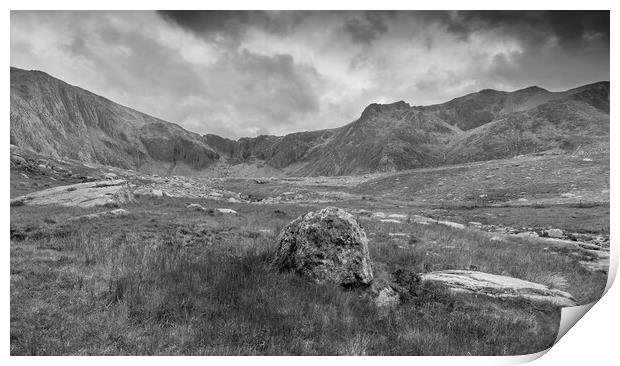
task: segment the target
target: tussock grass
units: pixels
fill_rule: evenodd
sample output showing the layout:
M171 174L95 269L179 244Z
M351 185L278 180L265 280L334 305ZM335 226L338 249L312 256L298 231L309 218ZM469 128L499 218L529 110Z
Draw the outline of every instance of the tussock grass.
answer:
M589 272L579 264L580 257L574 249L556 250L525 239L509 239L505 242L491 241L489 236L475 231L454 229L438 225L429 226L414 224L387 224L371 221L362 221L362 225L366 228L367 232L375 233L370 250L373 260L388 264L390 269L398 267L408 268L416 272L427 272L448 269L474 270L519 278L567 291L573 295L579 303L584 304L598 299L602 295L606 282L606 274ZM400 232L409 233L408 237L388 237L388 232Z
M118 354L251 355L436 355L457 354L502 355L533 353L549 347L555 338L560 315L557 309L536 307L524 302L495 300L483 297L450 294L439 288L420 288L415 298L390 310L377 308L367 292L311 283L293 274L273 272L270 264L275 247L275 238L281 227L298 215L313 208L294 206L236 206L239 216L210 216L185 210L185 202L144 202L129 208L130 215L122 219L110 218L69 224L44 222L42 214L24 225L41 225L36 233L11 242L11 355L114 355ZM599 279L569 268L574 262L561 255L545 254L522 243L496 244L471 233L432 226L384 224L362 221L368 233L372 233L370 248L378 281L387 280L395 269L406 268L417 271L478 266L480 270L495 273L506 271L517 277L584 290L581 299L592 295L584 289ZM393 239L385 233L409 231L412 238ZM206 207L219 207L217 203L202 202ZM261 233L259 229L271 229L271 233Z

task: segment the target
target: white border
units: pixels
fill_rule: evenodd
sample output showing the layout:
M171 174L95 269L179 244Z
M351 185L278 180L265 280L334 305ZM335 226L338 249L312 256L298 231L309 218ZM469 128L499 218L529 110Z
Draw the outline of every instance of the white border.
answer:
M415 363L445 365L449 364L480 365L510 364L526 362L537 359L536 363L541 365L564 364L608 364L616 356L620 301L620 292L615 285L583 318L575 327L542 357L538 358L543 354L508 357L352 357L348 358L342 357L301 357L293 359L286 357L212 357L208 358L188 357L116 357L112 360L101 357L49 357L44 359L29 357L10 358L4 361L27 364L41 362L63 365L89 363L106 365L110 362L126 364L139 362L160 365L176 362L189 364L250 362L259 365L287 364L344 363L368 364L378 362L405 364ZM188 0L136 2L113 0L103 1L8 1L3 3L8 5L1 17L4 31L2 54L6 64L10 64L10 9L121 9L125 10L146 9L316 9L417 9L421 10L452 9L584 9L584 5L589 9L611 9L611 39L617 39L617 11L619 2L590 0L586 2L526 0L515 2L479 1L470 0L465 2L437 0L429 2L393 1L395 0L340 2L320 0L306 1L248 1L228 0L224 2L189 1ZM3 245L2 260L5 276L1 282L3 299L2 308L4 315L1 319L4 337L3 357L9 358L9 265L9 178L6 174L0 183L5 204L1 211L2 219ZM6 170L8 168L9 148L9 126L8 118L10 106L9 89L9 75L7 66L2 90L5 133L2 134ZM615 188L611 188L611 208L612 238L616 237L614 208L618 198ZM611 42L611 65L616 66L618 48ZM611 116L618 116L617 99L611 102ZM618 127L611 122L611 139L618 136ZM618 176L612 167L611 185L616 186ZM616 149L612 147L611 162L619 161ZM612 259L616 264L619 256L612 243ZM616 84L611 83L612 100L617 93ZM611 75L616 70L612 66Z

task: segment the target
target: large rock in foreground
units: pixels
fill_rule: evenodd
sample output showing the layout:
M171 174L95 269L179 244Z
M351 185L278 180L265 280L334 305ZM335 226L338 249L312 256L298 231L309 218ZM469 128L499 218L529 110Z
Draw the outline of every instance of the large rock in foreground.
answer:
M444 284L451 290L455 292L465 292L485 295L498 298L524 298L534 302L548 303L557 306L565 307L577 305L575 300L571 294L557 289L553 289L541 284L531 282L511 277L480 272L463 270L447 270L420 274L420 278L424 281L438 282Z
M370 284L373 278L373 274L368 249L368 241L365 233L352 215L341 209L334 207L328 207L322 210L308 213L295 219L283 229L278 238L278 247L274 261L274 265L281 270L292 270L305 277L318 282L328 282L347 287L365 286Z
M133 197L127 186L127 181L120 179L116 180L110 180L82 183L65 186L59 186L40 191L34 192L11 200L11 206L17 206L26 204L31 205L54 205L83 207L106 206L117 206L120 204L130 202Z

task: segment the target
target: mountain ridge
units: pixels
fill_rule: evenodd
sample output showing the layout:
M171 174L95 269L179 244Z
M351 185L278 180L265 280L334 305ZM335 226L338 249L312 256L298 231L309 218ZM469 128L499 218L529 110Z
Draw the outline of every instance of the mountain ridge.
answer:
M571 149L576 144L609 138L609 81L597 82L558 92L551 92L536 85L510 92L485 89L456 98L444 103L425 106L412 106L403 101L386 104L372 103L363 110L358 119L337 128L292 133L283 136L263 135L235 140L211 134L202 135L186 130L180 126L121 105L76 86L71 85L42 71L28 71L11 67L11 142L40 153L139 170L158 174L211 175L223 167L247 165L267 166L288 175L344 175L391 171L497 158L555 148Z

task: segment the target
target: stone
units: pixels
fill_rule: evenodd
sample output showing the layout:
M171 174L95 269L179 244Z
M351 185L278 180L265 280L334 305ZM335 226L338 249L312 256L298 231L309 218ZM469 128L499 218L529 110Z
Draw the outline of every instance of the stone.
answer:
M571 198L575 197L575 194L571 193L564 193L559 197L564 198Z
M199 204L193 203L186 205L186 208L198 211L206 211L207 209L201 205Z
M528 239L532 239L539 238L539 237L538 233L531 231L526 231L517 233L513 234L510 234L511 236L521 238Z
M373 279L373 273L368 248L368 240L365 233L353 215L337 207L328 207L319 211L310 212L292 221L282 230L277 239L278 246L273 263L274 267L282 271L293 271L304 277L320 283L331 283L346 287L364 287L370 285Z
M549 229L544 231L544 235L545 233L547 237L554 238L562 238L564 237L564 233L561 229L553 228L554 229Z
M129 212L124 209L118 208L120 209L116 209L109 211L109 215L110 214L113 216L126 216L128 213Z
M529 300L533 302L544 303L562 307L576 306L577 304L572 295L567 292L556 289L549 288L548 286L511 277L475 271L461 270L446 270L419 274L422 281L441 283L445 285L452 291L456 293L473 293L502 299L521 298Z
M113 180L118 178L118 177L115 173L109 172L110 173L106 173L104 176L105 179Z
M82 183L66 186L59 186L31 193L11 200L11 205L13 205L13 201L22 201L28 205L53 205L83 207L90 207L107 205L116 206L120 204L133 201L133 195L129 190L124 179L109 181L99 181Z
M10 160L11 162L16 165L26 165L27 163L26 159L18 155L12 154L11 153Z
M231 209L225 208L217 208L215 209L218 213L223 214L236 215L237 213L236 211Z
M395 306L400 303L400 296L392 287L388 286L379 291L378 295L375 299L375 303L377 307L383 308L387 308Z
M388 223L392 223L401 224L402 222L398 220L394 219L382 219L378 221L381 221L379 222Z

